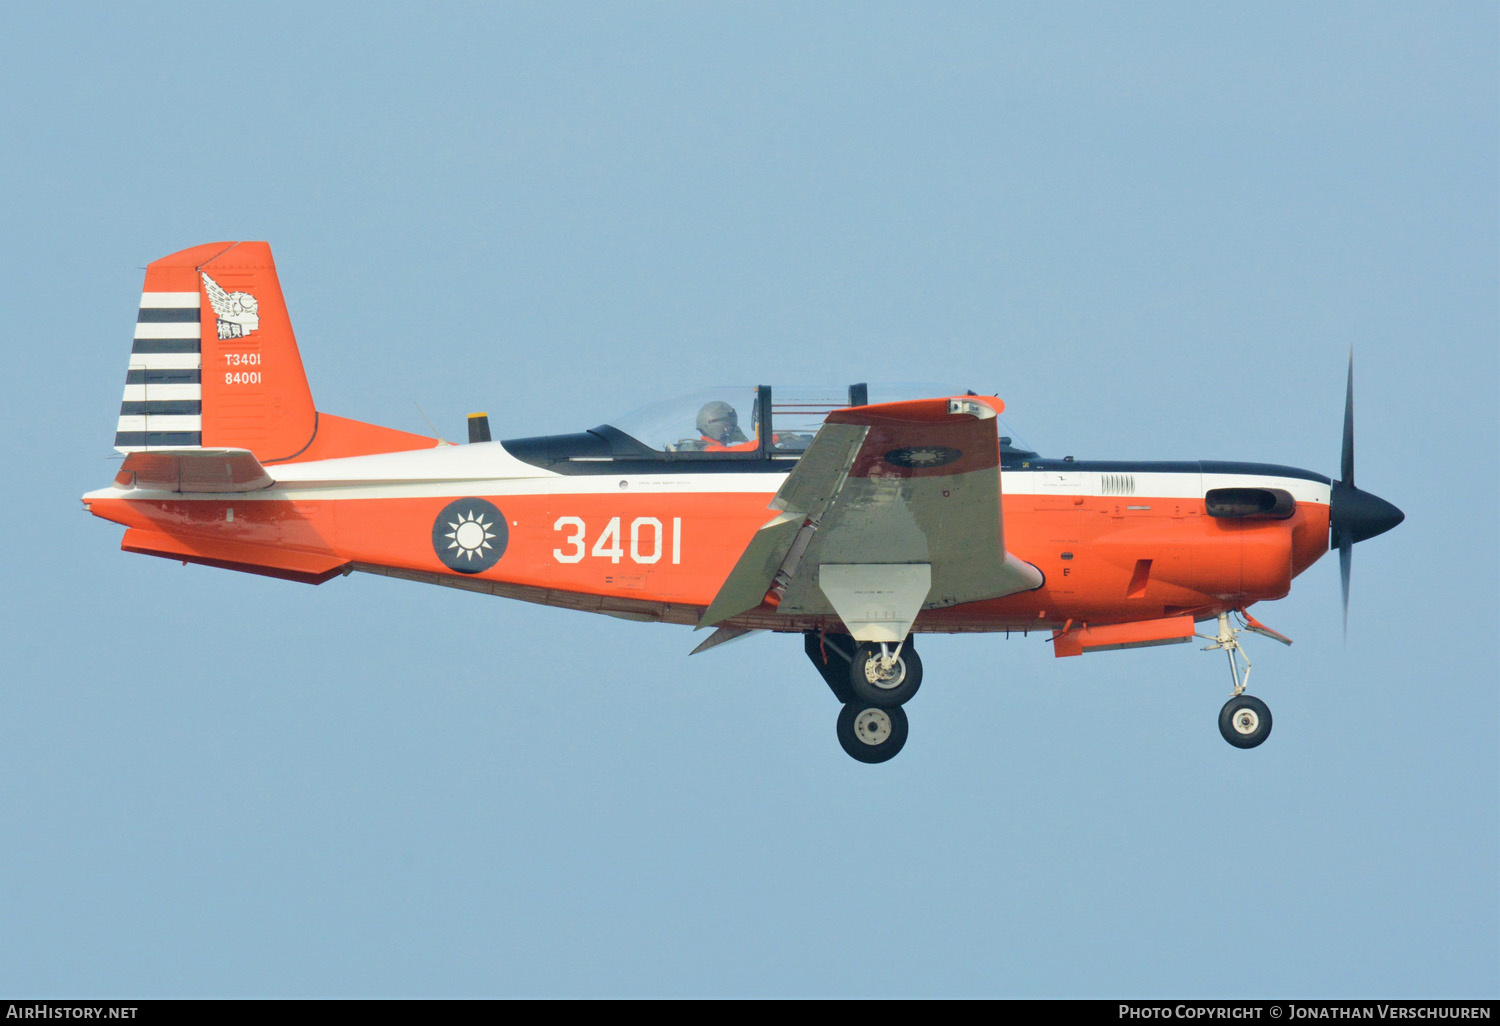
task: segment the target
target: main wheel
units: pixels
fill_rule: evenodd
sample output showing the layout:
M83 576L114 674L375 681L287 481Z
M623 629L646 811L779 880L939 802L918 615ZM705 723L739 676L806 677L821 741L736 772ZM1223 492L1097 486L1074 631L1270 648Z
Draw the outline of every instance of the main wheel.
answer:
M922 666L920 658L908 640L894 664L887 669L882 666L880 645L868 642L858 645L850 662L850 686L856 700L865 704L887 708L893 708L904 704L914 696L920 686L922 678Z
M884 708L857 702L843 706L837 721L837 734L841 745L848 755L859 761L872 764L887 761L900 752L908 737L909 723L904 710L899 707Z
M1233 746L1246 749L1256 747L1266 740L1272 730L1272 717L1269 709L1264 702L1250 695L1240 695L1229 700L1223 707L1219 716L1219 728L1224 739Z

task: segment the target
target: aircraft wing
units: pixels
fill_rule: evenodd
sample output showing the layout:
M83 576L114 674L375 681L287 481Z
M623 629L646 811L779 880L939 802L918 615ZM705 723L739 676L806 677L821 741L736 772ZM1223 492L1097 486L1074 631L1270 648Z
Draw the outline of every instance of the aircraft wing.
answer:
M756 533L698 625L712 626L759 606L769 595L782 614L839 615L857 639L901 641L918 611L1005 596L1041 586L1041 572L1005 551L1001 512L997 400L968 396L850 408L832 413L770 504L780 512Z

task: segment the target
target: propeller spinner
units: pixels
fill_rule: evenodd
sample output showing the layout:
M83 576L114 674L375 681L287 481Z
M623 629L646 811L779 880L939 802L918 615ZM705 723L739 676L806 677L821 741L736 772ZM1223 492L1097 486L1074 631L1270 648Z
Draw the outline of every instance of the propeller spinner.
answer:
M1333 482L1330 501L1331 547L1338 548L1342 589L1345 633L1347 629L1348 608L1353 544L1381 534L1395 527L1404 520L1404 513L1394 505L1369 492L1358 489L1354 482L1353 393L1353 356L1350 352L1341 458L1340 479Z

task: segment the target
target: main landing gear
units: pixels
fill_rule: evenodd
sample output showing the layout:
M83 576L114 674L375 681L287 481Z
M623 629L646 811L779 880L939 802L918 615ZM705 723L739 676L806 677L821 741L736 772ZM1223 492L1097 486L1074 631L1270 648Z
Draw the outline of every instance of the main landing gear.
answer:
M837 736L846 753L862 763L880 763L895 757L906 743L909 726L903 706L917 691L922 681L922 665L910 635L900 646L875 643L857 643L849 635L815 632L805 634L805 652L843 706L837 721Z
M1218 721L1221 734L1230 745L1244 749L1257 747L1268 738L1272 728L1272 714L1264 701L1244 693L1252 665L1237 636L1244 630L1260 633L1287 644L1291 641L1256 622L1241 611L1237 611L1241 626L1232 626L1228 612L1218 615L1218 632L1216 636L1200 634L1196 636L1212 642L1203 650L1223 649L1227 655L1233 683L1233 695L1221 710Z
M907 715L901 707L884 708L856 703L843 705L837 720L837 737L847 754L859 761L867 763L880 763L893 758L904 746L909 730Z
M812 631L804 633L805 652L842 706L837 722L837 737L846 754L863 763L880 763L895 757L906 743L910 727L903 706L918 692L922 678L922 665L911 634L899 645L855 641L850 635ZM1217 635L1196 635L1210 642L1204 649L1226 651L1234 692L1219 714L1219 730L1230 745L1244 749L1257 747L1271 735L1272 715L1265 702L1245 693L1252 664L1238 638L1243 631L1251 631L1290 645L1290 640L1261 624L1240 609L1235 611L1236 626L1227 612L1219 614Z

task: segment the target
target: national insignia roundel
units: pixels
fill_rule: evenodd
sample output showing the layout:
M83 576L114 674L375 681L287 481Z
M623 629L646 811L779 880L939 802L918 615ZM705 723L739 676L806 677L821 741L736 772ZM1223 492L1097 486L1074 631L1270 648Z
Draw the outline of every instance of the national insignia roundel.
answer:
M508 525L504 516L495 505L481 498L463 498L449 503L435 519L432 529L433 547L440 560L449 568L462 573L479 573L493 567L504 553L508 542Z
M893 465L906 468L921 469L940 466L953 462L963 456L961 451L950 447L931 445L898 448L884 453L884 460Z

